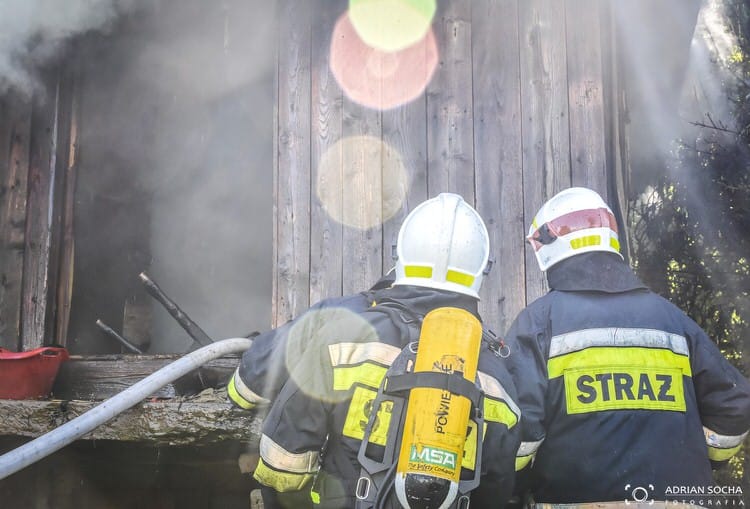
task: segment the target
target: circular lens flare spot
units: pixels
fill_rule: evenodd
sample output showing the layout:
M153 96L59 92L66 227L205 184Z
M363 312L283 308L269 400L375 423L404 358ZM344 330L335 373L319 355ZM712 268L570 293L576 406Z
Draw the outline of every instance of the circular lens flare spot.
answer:
M423 38L429 29L436 10L436 0L349 0L349 13L353 26L361 39L370 47L388 52L398 51L414 44Z
M401 209L407 193L408 185L408 176L400 153L378 138L367 136L343 138L327 149L319 162L316 186L316 193L323 207L331 218L344 225L364 230L380 225L392 217Z
M345 370L347 361L346 355L348 351L346 347L337 347L336 343L331 345L332 337L341 342L358 341L380 342L380 338L375 328L359 314L342 307L330 307L326 308L312 308L299 318L289 331L286 348L286 365L291 378L304 393L311 397L323 401L336 402L349 398L347 388L331 391L328 380L321 376L321 363L331 364L334 371L334 389L346 382L346 376L338 377L337 370L345 375L341 370Z
M421 95L432 77L438 63L438 52L434 34L431 29L413 45L396 52L387 52L369 46L358 35L346 13L340 17L335 26L331 44L330 63L331 70L339 85L350 99L368 108L383 110L390 109L408 103Z

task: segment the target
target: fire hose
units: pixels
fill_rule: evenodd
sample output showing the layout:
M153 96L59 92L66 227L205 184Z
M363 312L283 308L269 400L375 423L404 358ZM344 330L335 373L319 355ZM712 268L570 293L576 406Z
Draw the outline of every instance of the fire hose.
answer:
M174 381L211 360L233 353L245 352L250 346L253 340L245 338L231 338L212 343L196 350L171 363L85 413L49 432L1 456L0 457L0 480L38 461L64 447L104 423L112 419L135 405L169 383Z

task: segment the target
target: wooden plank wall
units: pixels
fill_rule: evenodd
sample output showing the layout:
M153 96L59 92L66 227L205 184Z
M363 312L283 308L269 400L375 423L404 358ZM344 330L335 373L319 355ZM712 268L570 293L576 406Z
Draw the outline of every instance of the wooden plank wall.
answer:
M72 184L66 187L71 139L75 136L75 129L71 129L71 120L76 103L72 86L72 75L62 75L54 70L44 75L44 92L32 98L19 92L9 91L0 103L0 347L15 350L28 350L47 344L64 342L64 328L56 330L57 308L66 306L66 291L58 295L59 282L69 286L67 263L60 261L68 260L67 245L61 238L65 203L72 204Z
M482 290L481 313L489 327L502 334L525 304L546 292L546 282L524 240L529 222L544 201L569 185L587 185L607 196L613 158L607 151L618 145L606 137L612 132L611 73L616 72L607 47L611 30L606 3L595 0L439 0L432 26L439 52L438 66L424 93L406 105L382 111L359 105L342 91L331 72L329 51L333 27L348 5L344 0L316 0L304 3L310 15L300 12L299 2L282 1L277 83L276 142L274 324L285 322L319 299L364 290L393 265L391 254L401 220L420 201L444 191L458 192L483 215L490 232L495 265ZM341 215L378 214L384 181L378 178L363 179L360 171L367 158L380 158L384 170L396 158L401 158L409 174L406 198L395 216L368 229L352 228L325 209L316 195L320 159L339 164L339 186ZM342 140L364 135L380 138L387 147L378 153L365 143L330 154L328 150Z
M473 52L474 84L474 130L475 176L477 182L476 207L487 224L495 263L481 291L483 318L490 328L499 334L504 332L525 303L524 278L525 274L523 236L519 235L518 226L523 223L523 175L519 170L522 166L522 134L518 127L521 121L521 94L518 17L521 5L515 0L488 0L473 3L472 47L485 47L485 51ZM504 44L496 44L498 32L506 35Z
M279 38L277 84L277 168L275 172L274 201L277 209L275 226L274 301L273 312L275 316L295 316L309 306L310 256L310 209L311 105L311 26L312 2L287 2L280 10L280 34L285 34Z
M28 168L31 121L31 104L19 95L10 92L1 104L0 123L0 347L18 351L20 344L21 312L21 291L25 236L25 226L28 178Z
M318 161L325 156L332 159L334 166L343 169L341 162L342 154L338 151L330 152L326 150L342 137L343 95L330 69L330 49L332 32L341 8L341 2L330 1L316 11L312 26L318 27L311 33L311 138L311 161ZM310 237L320 241L311 243L310 272L310 302L315 303L326 296L341 294L343 287L342 259L343 227L339 222L335 221L318 200L312 200L311 207ZM336 186L336 178L341 181L341 169L334 177L334 182L330 182L319 170L319 165L311 165L311 181L327 186ZM339 206L332 212L339 217L342 213ZM343 199L340 194L338 204Z
M570 186L570 154L568 112L568 87L559 85L567 81L565 26L565 5L555 0L540 0L532 2L520 2L519 24L521 28L520 49L522 95L523 193L524 217L532 219L542 202L560 190ZM546 290L546 281L540 270L526 270L526 294L529 301L543 294ZM530 249L525 249L526 266L533 268L536 260ZM528 223L524 223L524 233L528 228Z
M56 195L56 146L59 85L54 77L48 77L44 88L53 95L43 100L35 99L32 111L32 130L28 180L29 184L26 218L26 229L24 255L21 318L21 339L24 349L31 349L43 346L45 339L45 326L50 294L50 265L53 247L52 238L54 215L54 199Z

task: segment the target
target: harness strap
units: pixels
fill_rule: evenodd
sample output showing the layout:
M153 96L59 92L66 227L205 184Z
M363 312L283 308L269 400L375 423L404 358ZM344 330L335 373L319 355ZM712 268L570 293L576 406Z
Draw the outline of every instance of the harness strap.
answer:
M431 372L420 372L414 373L409 373L387 376L386 375L383 392L387 394L396 394L404 392L416 387L423 388L432 388L447 391L453 394L465 397L470 400L475 408L481 409L480 403L482 392L475 383L467 380L458 372L449 373Z

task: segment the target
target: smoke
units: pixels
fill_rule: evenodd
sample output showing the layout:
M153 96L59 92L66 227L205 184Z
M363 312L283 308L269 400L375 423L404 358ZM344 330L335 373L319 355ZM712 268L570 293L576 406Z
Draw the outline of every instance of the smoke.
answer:
M730 100L727 93L729 81L724 65L737 45L727 30L722 0L664 0L660 2L634 0L630 2L614 2L620 56L622 65L621 78L628 92L628 134L632 157L631 166L634 193L650 183L669 166L679 143L696 138L700 130L693 124L709 122L707 114L718 124L729 126L733 124Z
M276 52L275 4L267 0L225 0L216 3L199 0L159 0L120 20L109 33L92 33L79 38L67 64L79 68L81 105L75 220L76 252L73 302L68 344L77 353L99 353L120 347L94 328L96 317L128 336L144 329L150 333L149 353L185 351L192 343L167 312L146 295L137 277L144 270L215 340L269 328L271 296L274 65Z
M0 95L12 87L29 96L42 90L37 72L39 68L55 57L72 37L92 31L108 31L121 14L133 10L136 0L0 0Z
M732 86L733 76L727 71L729 62L737 45L736 37L727 29L726 11L722 0L706 0L697 20L696 28L691 47L690 59L686 77L680 96L680 116L691 124L684 134L694 138L701 134L694 124L715 122L731 128L735 125L731 110L731 101L727 92Z
M620 78L628 93L627 116L629 122L627 133L631 150L631 176L634 193L650 182L654 177L663 173L664 165L673 147L674 141L680 137L685 124L680 117L679 93L686 79L692 44L697 18L701 8L701 0L665 0L658 2L647 0L634 0L627 2L613 2L621 65Z
M161 107L161 124L154 150L158 170L152 183L154 193L151 237L153 273L174 291L177 299L214 339L247 334L251 331L267 329L270 324L272 233L273 72L275 59L275 3L264 0L223 2L222 8L206 9L204 2L171 4L170 14L157 23L158 43L149 47L139 58L134 71L159 87L159 95L169 102ZM163 351L174 351L184 344L184 335L161 309L154 316L155 330L164 338ZM190 25L201 26L199 30L184 30Z
M733 295L742 294L737 281L724 270L713 270L715 264L709 258L717 255L722 236L732 239L744 236L743 231L727 231L730 227L722 218L728 206L720 198L699 157L691 157L691 153L706 149L713 143L730 145L736 142L721 129L734 130L736 125L732 109L733 78L727 66L736 50L737 42L729 31L724 0L683 1L667 0L660 2L637 1L615 3L621 54L624 60L628 93L629 142L631 161L631 194L638 206L659 207L660 199L649 186L666 174L672 182L680 183L698 230L690 233L701 239L707 251L697 255L705 258L705 266L712 280ZM699 249L692 245L684 249Z

